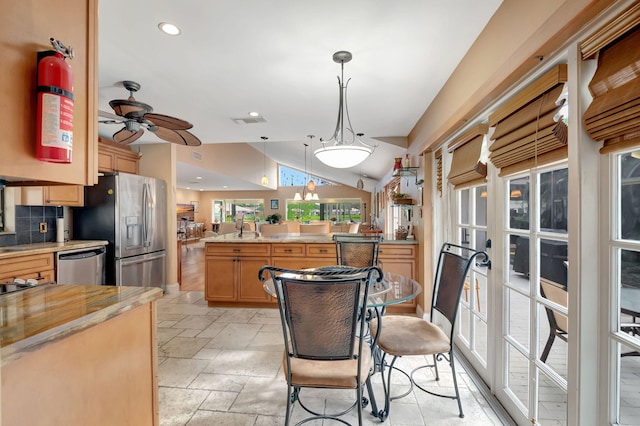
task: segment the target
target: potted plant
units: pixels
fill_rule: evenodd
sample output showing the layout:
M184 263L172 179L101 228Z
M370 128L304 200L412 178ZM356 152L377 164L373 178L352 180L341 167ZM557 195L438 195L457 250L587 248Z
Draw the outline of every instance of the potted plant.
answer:
M271 215L266 217L265 219L268 223L272 224L276 224L280 223L281 219L281 215L277 213L275 213Z
M412 204L413 202L412 198L407 194L406 193L394 192L392 196L392 197L394 204Z

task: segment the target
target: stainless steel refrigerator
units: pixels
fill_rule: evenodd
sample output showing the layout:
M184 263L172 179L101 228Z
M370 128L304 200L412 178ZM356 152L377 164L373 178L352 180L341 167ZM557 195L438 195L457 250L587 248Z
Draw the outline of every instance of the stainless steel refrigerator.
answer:
M165 269L167 238L167 213L166 198L167 186L164 180L117 172L99 177L99 184L85 188L85 207L73 209L73 239L96 239L109 241L105 262L105 284L112 285L159 287L165 290Z

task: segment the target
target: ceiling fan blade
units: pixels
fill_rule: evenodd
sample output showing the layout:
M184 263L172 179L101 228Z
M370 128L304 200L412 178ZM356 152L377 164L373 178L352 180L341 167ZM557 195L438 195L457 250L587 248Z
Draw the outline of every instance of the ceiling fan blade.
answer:
M166 128L172 130L186 130L192 128L193 126L192 124L184 120L174 117L166 115L154 113L149 113L144 115L144 119L152 123L157 126Z
M102 110L98 110L98 116L101 117L114 120L122 120L122 117L117 115L113 113Z
M169 142L181 145L194 146L200 146L201 142L196 136L189 132L184 130L173 130L165 128L159 127L155 132L156 136Z
M144 131L145 130L141 129L136 132L131 132L125 127L113 135L113 139L116 143L125 145L134 142L138 139L143 135Z

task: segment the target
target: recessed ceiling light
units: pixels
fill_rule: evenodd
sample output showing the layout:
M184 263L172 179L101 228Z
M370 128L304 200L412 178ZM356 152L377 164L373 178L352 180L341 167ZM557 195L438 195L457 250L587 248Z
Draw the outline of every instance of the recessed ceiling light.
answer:
M201 187L200 191L204 191L203 187L202 189Z
M191 189L189 188L191 187L186 187L187 190Z
M166 22L162 22L158 24L158 28L163 32L166 34L175 36L180 34L181 32L180 28L179 28L174 24L173 24Z
M224 184L223 188L226 189L229 187L225 185Z
M199 176L196 177L197 180L201 180L203 178Z
M255 112L249 112L249 116L254 117L259 117L260 115L259 113L254 111Z

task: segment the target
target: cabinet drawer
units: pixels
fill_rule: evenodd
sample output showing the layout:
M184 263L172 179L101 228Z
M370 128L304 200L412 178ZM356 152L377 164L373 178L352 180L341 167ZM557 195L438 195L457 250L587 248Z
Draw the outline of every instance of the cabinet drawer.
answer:
M306 249L307 247L306 254L308 256L317 257L321 257L334 258L335 260L336 255L336 251L335 244L307 244Z
M304 256L305 252L305 244L272 244L272 255L276 256L277 255L289 255Z
M16 277L37 278L37 273L55 269L54 268L53 254L50 253L31 255L8 258L0 260L0 277L7 278L7 277L11 278Z
M410 246L394 245L380 245L379 256L380 258L389 257L408 257L406 256L413 257L414 255L414 247Z
M251 243L237 244L229 244L223 243L217 244L207 243L205 249L205 255L245 256L260 255L271 255L271 248L269 244L255 244Z

